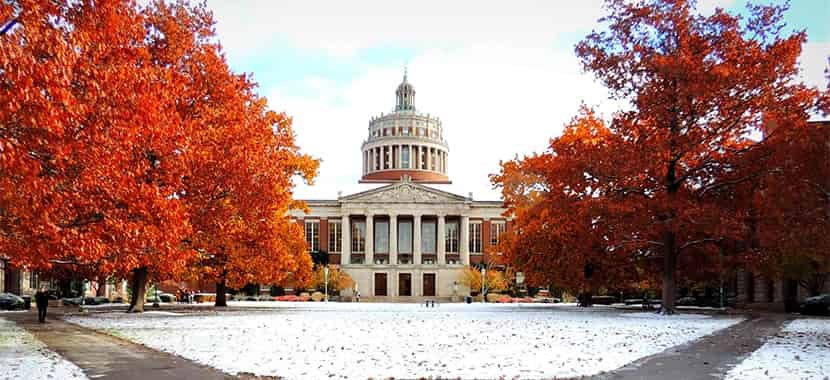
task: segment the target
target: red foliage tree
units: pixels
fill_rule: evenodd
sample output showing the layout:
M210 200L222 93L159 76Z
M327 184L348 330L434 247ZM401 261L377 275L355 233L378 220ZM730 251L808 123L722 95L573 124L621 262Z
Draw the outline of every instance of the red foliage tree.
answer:
M182 152L188 167L180 197L186 204L193 233L187 239L190 246L198 252L191 264L191 274L217 283L216 306L226 306L225 293L227 286L240 287L248 283L274 283L290 272L298 279L305 279L311 275L311 259L307 253L302 230L288 219L288 209L296 205L292 198L293 178L297 175L309 183L316 173L318 162L300 153L294 142L294 135L289 117L268 110L266 100L255 94L255 85L248 76L233 74L228 66L217 42L211 40L213 23L212 16L200 6L189 8L184 4L157 3L147 17L163 38L155 42L151 49L163 64L179 68L186 78L180 96L187 100L178 107L179 116L193 124L192 134ZM169 46L176 46L178 51L171 52Z
M616 174L618 159L614 152L621 142L590 109L583 108L582 113L567 125L561 136L553 139L547 151L542 154L504 163L501 173L492 177L493 182L501 187L508 213L514 216L513 228L505 234L499 247L505 254L505 260L513 267L526 273L528 284L549 285L581 290L589 302L593 288L619 286L636 278L632 258L620 247L614 248L605 229L611 225L605 222L610 208L618 205L603 201L611 188L602 182Z
M202 4L154 2L143 8L125 0L58 3L51 1L3 2L0 8L3 23L0 90L0 246L14 264L43 271L63 262L93 276L133 277L131 310L142 311L147 281L177 278L196 261L206 265L202 274L237 285L252 280L272 281L289 271L307 277L311 267L300 229L286 219L295 174L310 182L318 163L298 152L288 117L268 111L265 100L255 95L251 79L231 73L215 39L212 17Z
M103 272L122 277L134 275L133 300L141 308L146 277L168 277L183 269L191 252L180 245L189 230L183 203L174 196L180 189L185 166L181 153L190 125L175 112L180 79L171 68L157 64L147 45L154 33L137 7L127 1L63 2L41 1L3 2L0 18L14 16L18 25L0 36L3 49L0 118L3 168L0 181L3 192L0 202L2 235L0 242L13 263L34 269L47 269L56 263L94 264Z
M766 130L769 120L779 120L779 131L804 125L818 98L818 92L797 81L797 59L806 36L803 32L781 37L783 6L749 6L750 16L745 20L718 10L711 16L695 15L693 2L678 0L655 0L636 2L612 0L606 3L610 14L600 21L608 22L608 31L590 33L575 49L586 71L592 72L608 87L615 98L631 102L629 110L615 114L606 137L592 136L586 140L601 139L606 141L595 148L600 157L583 152L570 160L581 161L588 168L596 167L595 160L614 161L611 165L602 165L607 171L598 175L587 170L565 179L559 189L584 188L596 191L592 201L601 212L590 230L572 230L586 241L603 240L600 246L662 260L662 313L674 313L678 264L687 276L716 260L724 250L747 236L746 209L722 206L736 194L737 186L754 181L775 170L752 159L769 153L768 144L752 136L761 133L779 133ZM550 211L545 217L564 212L551 205L541 207ZM587 177L591 182L587 187L579 176ZM591 252L586 246L579 252ZM600 152L605 144L611 148Z

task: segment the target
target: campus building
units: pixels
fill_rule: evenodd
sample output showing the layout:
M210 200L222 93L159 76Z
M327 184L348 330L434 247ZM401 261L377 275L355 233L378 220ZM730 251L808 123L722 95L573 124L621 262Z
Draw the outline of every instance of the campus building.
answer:
M313 252L327 252L330 264L339 264L355 281L357 290L363 298L406 301L424 297L459 297L471 293L459 280L465 266L489 262L486 253L497 243L501 235L510 226L510 221L502 215L505 210L501 201L481 201L441 190L426 184L449 184L449 148L440 119L432 115L420 112L415 108L415 89L404 74L403 82L397 87L394 112L370 119L367 136L361 147L362 176L359 183L379 183L387 185L329 200L304 200L311 210L307 215L299 210L292 211L292 217L304 226L309 249Z

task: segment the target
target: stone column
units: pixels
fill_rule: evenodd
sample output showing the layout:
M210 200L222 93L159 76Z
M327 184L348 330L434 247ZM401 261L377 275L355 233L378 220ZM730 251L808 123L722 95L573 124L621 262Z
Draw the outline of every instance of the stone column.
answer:
M367 213L365 221L366 225L365 232L366 230L365 249L365 259L367 264L374 264L373 255L373 240L374 236L373 225L373 214Z
M461 263L464 265L470 265L469 240L469 216L461 216L460 227L461 232L460 235L459 247Z
M404 145L396 145L397 149L396 159L397 165L396 167L400 169L404 169L402 163L402 152Z
M433 164L433 160L432 160L434 153L433 154L433 149L428 147L426 153L427 151L427 158L426 156L427 164L427 170L434 170Z
M350 236L351 230L349 215L343 215L341 218L341 223L342 233L341 237L342 241L341 254L341 265L348 265L350 262L351 244L351 240Z
M438 215L437 218L437 263L441 265L446 264L446 230L445 215Z
M421 258L422 260L421 251L421 215L416 213L413 217L413 264L421 264Z
M398 243L397 220L397 215L390 213L389 218L389 230L390 234L389 241L389 263L393 265L398 264L397 258L398 254L397 241Z

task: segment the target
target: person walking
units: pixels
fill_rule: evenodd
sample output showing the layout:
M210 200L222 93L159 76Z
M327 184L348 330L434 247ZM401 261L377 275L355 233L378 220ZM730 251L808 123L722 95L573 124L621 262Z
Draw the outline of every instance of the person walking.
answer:
M41 286L35 294L36 305L38 310L38 319L39 323L45 323L49 297L48 292L45 286Z

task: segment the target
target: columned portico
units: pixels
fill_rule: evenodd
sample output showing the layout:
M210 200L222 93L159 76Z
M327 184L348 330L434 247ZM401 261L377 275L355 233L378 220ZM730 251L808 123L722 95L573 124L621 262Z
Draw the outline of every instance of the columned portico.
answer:
M470 265L469 240L469 216L463 215L461 217L461 230L459 248L461 259L461 263L464 265Z
M365 225L366 234L365 241L366 242L364 250L365 252L365 262L368 264L374 263L374 215L369 213L365 215L366 220Z
M446 226L445 215L438 215L437 218L438 222L437 245L437 260L439 265L446 264Z
M390 234L389 243L389 264L398 264L398 243L397 214L389 214L389 228ZM397 290L397 286L393 287L393 291Z
M347 265L350 263L351 251L351 228L350 219L349 215L343 215L341 218L341 260L341 265Z
M422 239L421 234L421 221L422 215L416 213L413 217L414 222L413 225L413 263L418 264L422 263L421 242Z

